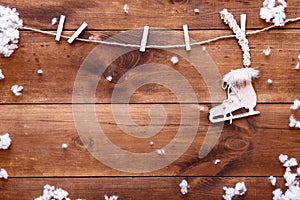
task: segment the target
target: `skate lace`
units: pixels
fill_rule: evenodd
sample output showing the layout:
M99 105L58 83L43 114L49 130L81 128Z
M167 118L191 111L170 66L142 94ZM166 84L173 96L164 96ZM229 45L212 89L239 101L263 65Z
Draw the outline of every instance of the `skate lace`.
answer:
M224 81L222 83L222 89L225 90L227 89L227 95L228 99L224 100L223 103L224 103L226 107L225 107L228 112L230 115L230 125L232 122L232 116L233 118L232 112L228 109L229 105L232 101L230 93L233 92L236 96L237 94L237 96L240 101L242 100L239 95L237 91L233 86L232 84Z

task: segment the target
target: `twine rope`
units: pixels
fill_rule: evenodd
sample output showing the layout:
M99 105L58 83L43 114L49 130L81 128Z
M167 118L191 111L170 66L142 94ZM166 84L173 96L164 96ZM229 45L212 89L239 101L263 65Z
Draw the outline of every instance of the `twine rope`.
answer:
M93 43L97 43L101 44L118 46L125 47L140 48L140 44L131 44L116 42L107 41L90 39L78 38L75 39L78 41ZM220 36L206 40L191 43L191 46L201 45L206 44L220 40L225 39L231 38L235 38L235 35L222 35L224 36ZM176 45L147 45L146 48L158 48L162 49L177 48L184 48L186 44L180 44ZM25 30L32 31L40 33L47 35L56 36L56 32L46 31L26 26L22 26L21 30ZM246 35L254 35L263 32L267 31L277 26L273 25L272 25L262 29L251 31L246 32ZM298 18L294 18L285 20L285 24L298 21L300 20L300 17L296 17ZM71 36L61 35L62 38L69 39L70 37Z

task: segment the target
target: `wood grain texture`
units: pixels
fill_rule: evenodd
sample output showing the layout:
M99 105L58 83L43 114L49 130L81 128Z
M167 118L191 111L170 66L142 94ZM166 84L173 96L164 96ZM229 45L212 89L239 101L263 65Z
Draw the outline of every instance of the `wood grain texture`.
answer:
M0 82L1 87L0 102L5 103L71 103L74 83L81 65L88 54L98 45L79 42L70 45L63 41L57 44L53 37L30 32L21 32L21 38L20 47L11 58L0 59L0 65L7 78ZM294 69L297 63L298 49L300 38L299 30L274 30L264 33L249 37L252 61L252 67L261 70L260 78L253 82L256 90L259 102L291 102L298 97L294 94L299 93L300 83L298 78L298 71ZM187 59L180 58L180 62L173 66L169 60L174 55L171 51L148 49L144 54L137 51L125 54L108 66L101 66L107 68L102 75L96 70L87 75L90 80L99 81L95 97L91 102L111 103L111 95L115 87L115 83L120 79L127 90L126 84L134 76L131 72L134 67L152 63L169 66L184 77L194 89L198 102L212 102L208 87L203 77ZM221 77L230 71L241 67L242 59L242 53L235 39L228 39L215 42L206 46L207 52L215 63L220 75L213 88L218 89L213 98L220 102L225 99L226 92L221 92ZM163 102L170 103L179 101L173 91L161 85L155 84L148 84L136 90L130 99L131 103L156 103ZM191 31L190 35L195 41L199 41L226 34L231 34L230 31ZM10 91L10 87L15 84L23 85L25 89L22 97L14 97ZM88 32L85 37L92 34L103 39L116 34L120 32ZM154 76L157 71L147 71L141 74L136 74L135 77L149 77L149 73ZM269 46L272 50L271 55L266 57L261 52ZM182 93L187 89L179 79L178 86L183 85L177 89ZM40 76L35 72L40 68L44 70L44 74ZM113 76L112 84L105 80L106 76ZM273 81L272 86L266 83L270 77ZM126 83L123 77L125 73L129 79ZM189 94L185 100L189 103ZM165 77L171 79L166 72ZM196 50L202 47L192 47ZM107 57L111 53L107 52Z
M281 104L274 105L263 104L256 107L261 113L260 115L234 121L232 125L225 123L224 127L218 124L211 127L221 126L223 129L212 150L203 160L198 158L200 148L207 133L208 127L207 111L210 106L204 104L206 112L200 113L200 123L196 136L182 156L173 163L157 171L149 173L126 173L113 169L115 165L108 167L97 160L88 152L87 147L91 150L98 140L105 140L101 135L90 137L85 132L78 135L73 118L71 105L1 105L2 114L0 118L1 124L1 132L10 132L13 142L9 150L0 152L1 166L7 169L11 177L52 176L115 176L138 175L173 176L177 175L192 176L265 176L274 175L278 176L282 174L282 167L278 160L278 155L282 153L299 158L300 152L298 147L299 137L299 130L288 128L290 112L289 105ZM181 117L179 105L173 104L163 105L167 116L165 124L163 122L150 125L150 131L145 131L150 122L149 109L154 105L140 104L130 104L130 115L141 131L148 134L157 127L163 126L160 132L148 138L137 138L120 129L120 124L130 130L130 126L122 117L122 112L112 115L111 105L96 105L96 114L101 128L112 143L126 151L137 153L149 153L166 146L175 136L180 126L189 131L195 118L189 118L187 124L180 124ZM125 166L127 161L120 159L121 154L112 156L113 161L123 161ZM158 156L143 165L148 165L152 162L158 162L162 157ZM213 160L217 158L222 160L220 164L214 165ZM65 142L70 146L65 150L60 146ZM190 108L198 110L198 106L190 104ZM84 117L87 113L83 112L78 114ZM121 116L121 120L116 123L116 118ZM86 127L85 131L91 131L92 128ZM150 141L154 142L155 146L150 146ZM166 156L176 152L166 152ZM183 144L189 140L182 139ZM269 168L271 162L273 167ZM295 112L296 116L300 113Z
M300 159L299 140L299 129L288 128L290 114L300 120L300 111L291 111L290 106L293 100L299 97L300 80L298 71L294 69L298 60L300 41L300 21L259 34L248 36L251 52L252 67L260 70L260 78L253 81L259 103L255 108L262 114L229 122L211 125L208 120L208 109L225 99L226 91L221 90L221 77L231 70L242 68L242 53L236 39L219 40L206 45L206 52L199 46L192 46L191 54L178 55L179 63L175 65L170 64L170 58L176 54L173 50L149 49L144 53L126 47L127 52L110 61L111 57L125 49L75 41L71 46L65 39L55 43L54 37L21 29L19 47L10 58L0 57L0 66L6 78L0 81L0 133L10 132L12 143L9 149L0 151L0 167L6 169L10 176L8 180L0 180L0 199L32 199L41 195L45 184L61 187L69 192L71 199L103 199L104 194L120 196L119 200L160 199L222 199L223 186L233 187L239 181L245 181L248 190L245 196L236 199L272 200L272 192L275 188L266 180L269 175L278 176L277 186L285 190L283 176L284 170L277 156L282 153ZM82 1L60 0L43 1L33 0L0 0L0 5L16 7L26 26L55 32L57 25L51 25L52 18L65 14L66 18L63 35L71 35L83 21L88 23L87 30L79 36L84 39L92 36L97 39L134 44L140 44L141 30L145 25L150 26L148 45L183 44L182 25L188 24L192 41L201 41L233 33L220 19L219 12L226 7L239 22L239 14L247 13L247 30L261 29L270 25L258 17L262 1L158 0L88 0ZM289 0L286 10L287 18L299 17L300 1ZM137 171L138 167L156 166L175 154L180 154L174 161L156 170L142 173ZM122 152L139 155L155 154L148 160L124 159ZM190 185L189 194L182 197L178 184L185 178ZM210 57L216 65L213 69L208 61L199 73L194 65L198 60L202 61ZM10 90L11 86L16 84L24 86L23 96L15 97ZM104 50L87 62L86 57L96 48ZM93 155L107 156L114 165L109 165ZM167 154L161 157L154 152L163 146ZM261 52L269 46L272 53L266 58ZM137 83L144 83L152 78L156 84L146 84L136 88ZM201 147L208 155L200 160L199 153ZM77 76L85 60L84 76ZM124 14L123 7L125 3L130 7L128 15ZM166 146L170 144L180 149L172 152ZM110 142L122 150L116 153L111 147ZM131 171L119 171L122 166L130 166ZM43 75L37 75L37 69L43 69ZM273 79L273 85L267 85L267 79ZM212 162L216 159L222 160L217 166ZM99 135L98 126L102 128L104 135ZM86 81L76 85L79 77ZM194 8L199 8L200 14L194 14ZM63 142L69 145L67 149L62 149ZM112 75L112 83L104 80ZM170 69L179 74L181 78L172 74ZM199 106L204 106L204 112L199 112ZM172 84L169 88L160 82ZM177 134L182 129L185 135ZM139 72L140 66L147 66Z
M219 13L222 9L226 8L233 13L236 19L239 20L239 14L246 13L248 17L247 28L260 28L269 25L264 21L259 18L259 10L262 6L262 1L237 1L233 0L225 1L211 1L207 0L203 1L195 0L172 0L168 1L162 0L141 0L137 1L133 0L120 1L116 0L100 0L102 1L92 0L79 1L61 0L47 1L42 3L37 0L23 0L21 1L1 0L0 4L17 8L26 25L44 29L57 29L51 23L52 17L58 17L62 14L66 15L66 20L65 29L77 29L84 20L89 24L88 29L97 30L124 30L128 29L141 28L147 24L151 27L173 29L182 29L182 24L188 24L191 29L227 29L227 26L223 24L219 17ZM291 18L298 17L298 9L300 5L299 1L295 0L290 0L286 12L287 18ZM126 2L129 7L129 15L124 14L123 7ZM289 24L288 27L295 28L299 28L299 24ZM196 15L193 10L199 7L200 13Z
M75 199L79 198L84 199L104 199L103 195L118 195L120 200L150 199L151 200L164 199L168 200L179 199L205 199L220 200L223 193L223 186L234 187L237 182L244 181L248 190L247 193L240 199L247 200L251 200L255 199L266 200L272 199L272 192L275 188L267 181L267 177L247 178L231 178L209 177L198 178L190 177L140 177L136 178L128 177L123 178L32 178L20 179L12 178L8 181L1 181L0 184L1 191L0 198L10 200L17 196L21 200L26 200L35 198L43 194L42 193L44 184L48 184L60 187L68 191L70 199ZM190 185L189 192L187 195L183 196L180 192L179 185L182 179L186 179ZM284 188L284 184L282 179L279 179L276 186Z

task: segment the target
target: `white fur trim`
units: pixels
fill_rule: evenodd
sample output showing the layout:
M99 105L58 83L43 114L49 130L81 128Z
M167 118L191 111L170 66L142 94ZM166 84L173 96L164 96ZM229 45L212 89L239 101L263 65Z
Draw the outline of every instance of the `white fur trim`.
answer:
M259 74L259 71L252 68L240 68L242 69L238 69L230 71L230 72L223 77L223 81L234 86L241 86L246 84L244 83L248 83L251 82L252 78L258 78Z

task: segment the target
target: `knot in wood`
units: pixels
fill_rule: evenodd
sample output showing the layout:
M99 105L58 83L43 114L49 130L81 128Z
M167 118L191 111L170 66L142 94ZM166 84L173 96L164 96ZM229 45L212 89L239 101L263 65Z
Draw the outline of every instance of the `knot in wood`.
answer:
M240 138L230 138L232 139L228 139L225 144L226 148L231 150L238 151L244 150L248 148L250 143L249 142L248 140Z

